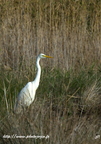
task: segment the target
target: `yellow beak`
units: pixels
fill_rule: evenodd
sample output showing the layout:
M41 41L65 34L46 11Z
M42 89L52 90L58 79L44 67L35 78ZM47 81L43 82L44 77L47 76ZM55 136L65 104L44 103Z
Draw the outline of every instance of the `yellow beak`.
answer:
M53 58L53 57L45 55L44 56L44 57L49 58Z

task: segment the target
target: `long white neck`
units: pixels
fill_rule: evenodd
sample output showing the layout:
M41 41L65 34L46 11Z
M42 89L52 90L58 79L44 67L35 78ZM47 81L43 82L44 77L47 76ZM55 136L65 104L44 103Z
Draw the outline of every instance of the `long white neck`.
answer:
M39 85L41 72L41 68L39 63L40 59L40 57L38 57L36 63L37 68L37 72L36 77L34 81L35 85L36 90L37 89Z

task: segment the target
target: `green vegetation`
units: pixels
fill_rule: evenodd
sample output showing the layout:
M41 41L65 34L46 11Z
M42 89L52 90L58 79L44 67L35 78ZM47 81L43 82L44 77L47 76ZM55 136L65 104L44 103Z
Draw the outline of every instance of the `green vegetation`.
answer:
M36 0L0 0L0 5L0 76L0 143L5 144L5 143L12 144L28 143L33 144L73 144L100 144L101 138L94 139L96 135L101 135L101 79L101 29L101 0ZM14 115L13 112L14 103L17 95L27 82L33 81L36 74L35 63L36 56L40 53L44 53L54 57L53 59L40 61L42 68L42 72L40 84L36 94L36 98L32 105L27 109L24 115ZM48 139L31 138L27 139L23 138L3 138L3 135L25 136L29 135L44 136L50 135Z
M79 143L87 143L85 142L93 143L93 142L98 144L100 141L100 139L96 140L94 138L96 134L101 132L100 127L97 126L100 124L101 107L100 102L101 104L101 73L100 68L96 69L93 67L89 67L91 68L81 70L75 74L72 70L65 72L54 69L50 69L50 68L46 70L46 68L42 70L42 75L40 85L37 91L36 95L36 99L30 107L25 113L24 115L15 116L13 113L13 107L16 95L20 90L27 82L32 80L32 73L35 74L34 70L31 74L28 70L29 75L25 74L22 71L22 76L19 76L19 74L13 75L12 71L8 72L6 71L0 74L2 80L0 84L2 88L0 93L0 97L1 101L0 100L1 109L0 113L1 117L0 125L1 125L0 129L2 137L4 134L15 135L26 135L24 136L31 135L49 135L50 137L48 140L38 139L37 140L33 139L10 139L6 139L2 138L1 141L2 143L7 142L13 143L17 143L21 142L28 143L28 141L31 143L35 142L36 143L49 143L53 143L58 141L61 142L64 140L64 143L70 143L73 141L74 144ZM89 121L93 121L90 124ZM84 128L86 124L86 129ZM74 137L75 131L76 133Z

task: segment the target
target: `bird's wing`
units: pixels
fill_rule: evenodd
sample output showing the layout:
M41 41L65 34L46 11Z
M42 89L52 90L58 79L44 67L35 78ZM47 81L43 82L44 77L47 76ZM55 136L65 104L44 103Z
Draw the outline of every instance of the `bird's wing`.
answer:
M35 94L35 90L32 84L32 82L28 82L26 86L22 89L18 95L18 96L15 106L15 110L20 109L18 108L22 109L24 107L28 106L33 102Z
M32 83L30 81L20 92L18 96L18 100L22 102L22 104L26 105L27 107L29 104L31 100L32 102L33 97L32 99L33 95L32 97Z

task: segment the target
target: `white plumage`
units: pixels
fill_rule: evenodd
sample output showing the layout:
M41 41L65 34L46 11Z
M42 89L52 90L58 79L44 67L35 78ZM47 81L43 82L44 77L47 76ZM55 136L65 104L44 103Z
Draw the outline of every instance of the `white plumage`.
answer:
M41 72L41 68L39 62L41 58L53 58L44 54L40 54L37 58L36 63L37 68L37 72L35 80L31 82L28 82L25 87L21 90L17 98L14 108L14 112L17 114L21 113L21 111L23 111L26 107L30 106L30 104L34 101L35 97L35 94L37 89L39 85Z

